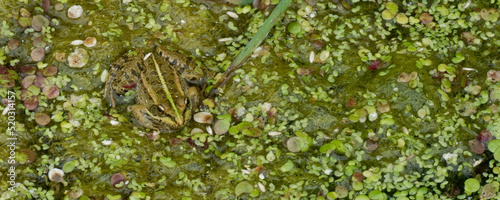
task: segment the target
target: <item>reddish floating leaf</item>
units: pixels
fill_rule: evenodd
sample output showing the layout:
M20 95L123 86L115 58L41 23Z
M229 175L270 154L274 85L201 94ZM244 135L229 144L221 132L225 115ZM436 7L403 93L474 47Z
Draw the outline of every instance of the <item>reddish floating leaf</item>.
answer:
M356 100L354 98L350 98L347 103L346 106L349 107L354 107L356 104Z
M478 136L476 136L476 139L482 142L486 142L486 143L494 139L493 138L493 137L490 131L486 130L482 130Z
M22 66L20 69L21 75L32 75L36 72L37 68L38 67L32 66Z
M50 7L50 1L48 0L42 0L42 9L46 12L48 12Z
M22 80L21 84L22 88L27 88L33 84L33 83L36 78L36 76L34 75L31 75L24 77Z
M58 70L56 66L49 66L47 67L43 70L42 75L46 77L55 76L57 74Z
M53 99L59 96L60 92L58 87L55 85L49 85L43 88L43 92L44 92L47 98L52 99Z
M429 23L433 21L433 16L426 12L424 13L422 13L419 18L422 24L424 24L424 25Z
M46 77L40 76L38 77L36 77L34 84L36 86L40 88L44 88L45 86L49 85L49 83L48 79L44 78Z
M370 70L374 71L380 68L381 68L381 62L378 60L373 60L370 65L369 68Z
M25 107L29 110L33 110L37 107L39 103L38 96L31 96L27 98L26 98L23 103Z
M468 144L472 151L477 154L480 154L484 153L485 149L485 148L484 144L480 141L476 139L475 139L468 141Z
M8 75L9 73L9 72L8 68L4 67L5 66L0 65L0 74Z
M116 188L120 188L116 186L125 180L125 177L120 173L116 173L114 174L113 174L110 180L111 185Z

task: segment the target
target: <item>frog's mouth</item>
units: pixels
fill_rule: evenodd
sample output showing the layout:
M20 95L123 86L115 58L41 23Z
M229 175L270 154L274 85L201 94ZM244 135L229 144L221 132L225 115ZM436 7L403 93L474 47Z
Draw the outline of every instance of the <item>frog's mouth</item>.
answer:
M166 84L166 82L154 57L154 55L150 55L153 60L156 70L162 86L163 91L164 91L170 104L174 111L175 115L175 120L177 124L182 124L183 122L183 118L180 114L171 94Z

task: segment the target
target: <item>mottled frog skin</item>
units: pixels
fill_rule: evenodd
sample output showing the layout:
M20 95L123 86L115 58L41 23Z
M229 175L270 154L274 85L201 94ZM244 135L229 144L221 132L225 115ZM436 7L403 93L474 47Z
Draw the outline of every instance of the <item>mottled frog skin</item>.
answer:
M115 108L117 97L123 95L129 90L135 90L136 94L135 99L135 104L128 107L131 115L139 125L164 132L169 132L177 130L183 127L191 118L194 109L198 106L204 80L204 74L203 69L195 65L191 58L176 52L168 50L163 47L156 47L154 52L150 53L144 53L140 50L129 53L116 61L110 70L109 77L105 86L105 96ZM172 98L172 102L168 99L169 93ZM165 84L162 84L162 78ZM157 72L161 71L161 75Z

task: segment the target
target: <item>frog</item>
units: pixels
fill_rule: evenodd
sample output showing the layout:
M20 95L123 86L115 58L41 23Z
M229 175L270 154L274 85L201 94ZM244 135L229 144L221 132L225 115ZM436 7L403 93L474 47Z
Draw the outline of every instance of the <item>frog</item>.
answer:
M116 99L121 96L122 98L129 90L135 90L134 104L126 108L137 125L162 132L172 132L183 128L191 119L194 111L198 106L201 98L206 78L205 71L201 66L197 66L193 58L179 52L175 50L171 50L165 47L157 46L152 52L146 53L141 49L129 52L112 64L105 86L104 95L114 109L116 105Z

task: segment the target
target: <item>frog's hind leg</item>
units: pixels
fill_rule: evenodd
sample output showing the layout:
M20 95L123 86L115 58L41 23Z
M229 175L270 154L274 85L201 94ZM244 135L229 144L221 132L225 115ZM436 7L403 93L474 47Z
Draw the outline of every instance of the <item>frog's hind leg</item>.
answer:
M154 115L148 110L146 106L142 105L132 105L128 108L132 115L138 122L138 124L144 127L152 129L158 130L158 128L169 127L177 127L179 126L172 118L168 117L158 117Z

